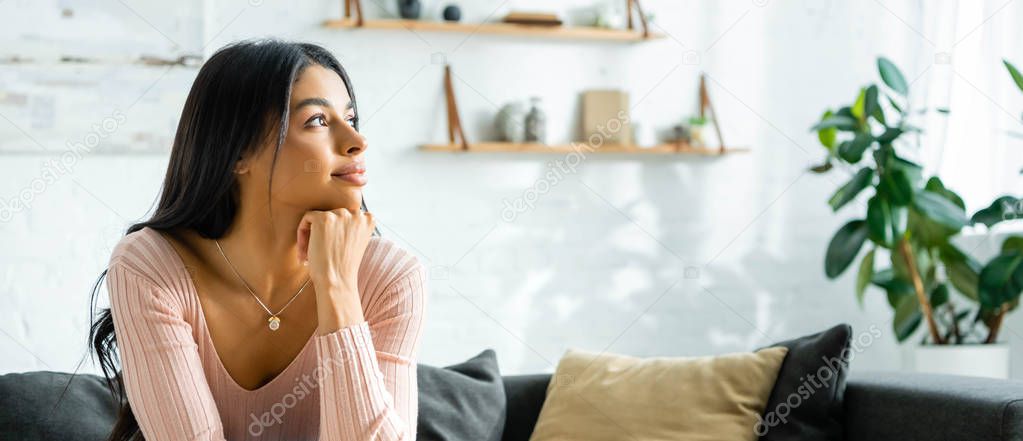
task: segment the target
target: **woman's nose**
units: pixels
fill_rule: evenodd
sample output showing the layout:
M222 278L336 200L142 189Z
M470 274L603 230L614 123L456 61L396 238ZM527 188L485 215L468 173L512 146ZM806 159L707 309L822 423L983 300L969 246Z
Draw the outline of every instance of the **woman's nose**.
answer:
M354 156L364 152L368 147L368 142L365 136L354 130L354 128L349 127L341 137L340 135L340 149L342 154L349 156Z
M358 134L357 141L348 147L347 148L344 153L347 155L352 156L356 155L365 151L368 146L368 142L366 140L364 136Z

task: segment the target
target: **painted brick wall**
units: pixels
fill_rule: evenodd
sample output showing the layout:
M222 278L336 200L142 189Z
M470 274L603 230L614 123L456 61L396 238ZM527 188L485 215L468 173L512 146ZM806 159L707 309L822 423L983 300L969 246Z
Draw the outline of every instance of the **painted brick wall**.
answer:
M914 20L913 2L892 5L890 14L871 3L829 4L807 1L643 2L667 40L630 46L401 32L323 30L319 23L339 14L341 1L242 1L126 2L0 0L0 197L5 205L0 230L0 290L5 318L0 325L0 372L46 369L71 371L86 354L88 292L125 227L146 216L157 198L177 117L196 71L195 60L231 40L269 35L320 42L336 52L353 76L368 139L371 180L366 197L387 235L417 253L431 267L431 297L421 362L439 365L453 364L488 348L496 349L504 373L550 372L568 347L645 356L706 354L745 350L847 321L860 333L874 326L883 333L853 361L856 369L900 369L902 353L890 333L890 311L881 292L871 293L862 309L855 303L850 275L833 282L823 277L823 251L832 233L851 213L832 214L825 202L844 176L804 173L823 153L807 129L823 108L849 99L847 92L874 77L872 59L881 52L913 68L920 46L892 13ZM567 142L575 137L579 90L614 86L631 92L633 120L664 129L695 110L696 79L701 70L710 73L710 87L730 144L752 147L752 153L717 159L686 159L424 154L415 145L445 139L441 60L452 61L463 119L472 140L490 137L493 114L506 101L540 94L547 108L552 142ZM544 1L499 2L462 1L467 21L499 16L510 8L544 8ZM394 2L364 1L371 15L386 15ZM509 217L505 204L522 200L530 207ZM568 1L564 10L575 10L589 2ZM428 1L427 13L436 15L441 3ZM577 162L568 172L555 161ZM1023 329L1018 316L1007 327Z

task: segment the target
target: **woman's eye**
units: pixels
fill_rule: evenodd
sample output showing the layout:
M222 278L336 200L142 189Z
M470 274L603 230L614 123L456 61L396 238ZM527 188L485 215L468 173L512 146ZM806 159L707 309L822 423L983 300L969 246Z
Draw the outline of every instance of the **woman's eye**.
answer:
M307 121L306 125L308 126L312 124L313 125L326 126L326 120L324 116L322 115L316 115ZM319 123L315 122L319 121Z

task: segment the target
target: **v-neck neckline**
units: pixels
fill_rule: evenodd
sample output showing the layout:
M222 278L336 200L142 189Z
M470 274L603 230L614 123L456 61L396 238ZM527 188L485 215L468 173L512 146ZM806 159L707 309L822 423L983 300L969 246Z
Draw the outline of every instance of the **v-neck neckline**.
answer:
M217 365L220 372L227 380L233 388L246 393L254 394L266 390L279 381L297 365L312 344L316 335L314 331L297 355L290 361L288 365L268 382L254 389L247 389L239 384L226 368L214 343L206 319L204 310L198 294L197 288L187 269L183 259L168 239L157 230L147 226L142 230L150 230L167 249L177 263L178 270L185 278L190 295L198 305L198 314L205 340L214 353Z

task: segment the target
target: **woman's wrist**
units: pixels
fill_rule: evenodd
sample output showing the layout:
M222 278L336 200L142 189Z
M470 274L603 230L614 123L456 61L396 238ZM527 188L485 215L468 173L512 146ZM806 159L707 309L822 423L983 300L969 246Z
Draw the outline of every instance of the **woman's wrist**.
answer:
M365 319L357 290L348 287L338 286L328 286L323 290L317 289L317 306L318 318L317 335L325 335L346 327L363 323Z

